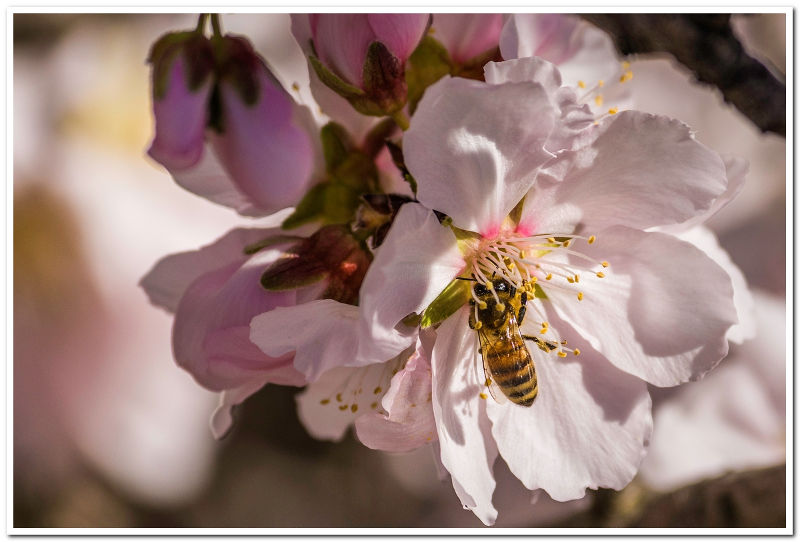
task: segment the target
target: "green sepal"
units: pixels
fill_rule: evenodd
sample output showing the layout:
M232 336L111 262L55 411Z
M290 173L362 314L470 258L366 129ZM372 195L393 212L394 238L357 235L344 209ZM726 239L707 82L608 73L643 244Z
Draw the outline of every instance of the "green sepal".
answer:
M261 275L261 284L264 289L271 291L283 291L307 286L323 280L330 272L318 262L310 262L293 254L287 254L275 262Z
M471 298L470 289L472 286L472 281L455 279L434 299L434 301L422 312L420 324L423 329L433 326L441 322L453 314Z
M359 152L352 152L343 158L341 162L335 170L331 172L331 179L333 182L347 186L362 193L366 193L375 192L379 190L377 170L373 161L365 155Z
M360 203L360 192L352 187L342 184L330 182L326 185L322 214L323 223L328 224L341 224L348 223L353 220L356 210Z
M243 252L247 255L251 255L256 253L265 248L283 244L302 241L304 239L298 236L284 235L277 235L269 237L248 245L244 247Z
M369 45L362 69L363 86L370 103L352 103L358 111L360 106L365 108L364 114L376 114L371 112L375 106L379 115L389 115L401 109L406 104L407 88L403 67L399 59L393 55L383 43L378 41L374 41Z
M345 99L349 100L365 96L365 92L361 89L345 81L331 71L314 55L309 55L308 58L311 65L319 78L323 83Z
M249 107L255 106L259 101L261 93L260 83L258 79L259 72L270 74L265 62L255 51L249 41L243 37L228 34L224 36L215 37L211 39L218 69L218 75L220 83L229 83L237 92L242 102Z
M184 56L185 81L188 89L192 91L199 89L211 74L214 68L214 61L210 41L203 35L195 31L183 31L165 34L154 43L149 53L147 61L153 66L153 95L156 100L163 99L168 89L170 71L174 61L180 54Z
M326 195L327 182L315 185L307 192L296 206L294 212L285 219L280 227L283 229L292 229L313 221L319 219L322 213Z
M329 122L320 130L320 137L322 144L326 169L329 173L335 170L345 159L352 150L354 146L352 139L344 127L337 123L333 122Z
M452 62L446 49L441 43L430 35L426 35L409 58L404 76L408 87L408 94L409 112L413 114L419 101L422 97L426 88L445 76L451 73Z

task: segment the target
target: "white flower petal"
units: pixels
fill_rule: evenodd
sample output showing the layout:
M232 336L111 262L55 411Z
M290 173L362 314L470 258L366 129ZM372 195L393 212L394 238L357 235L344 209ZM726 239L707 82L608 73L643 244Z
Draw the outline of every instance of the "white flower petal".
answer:
M725 167L719 155L695 140L687 126L675 120L633 111L625 111L602 121L597 127L589 129L596 135L592 143L576 151L563 152L537 179L537 183L526 199L522 220L532 232L572 232L579 225L591 233L612 225L622 225L641 229L683 222L708 210L726 189L727 181Z
M403 141L406 164L418 183L418 199L422 204L452 216L455 226L491 237L497 234L504 219L531 186L539 167L552 155L543 148L554 125L555 113L543 88L535 83L513 83L493 85L467 79L446 77L427 89L412 119Z
M482 379L478 370L477 336L468 326L468 311L464 308L446 320L439 329L433 351L433 406L441 451L442 463L451 474L454 488L465 508L471 509L487 526L493 524L498 515L491 501L495 485L493 466L497 456L497 447L491 434L490 424L486 414L486 401L480 398Z
M402 206L384 242L378 249L363 282L360 293L360 307L362 314L359 332L358 359L366 361L385 361L412 344L415 334L412 330L402 332L395 329L406 316L412 313L421 313L461 271L465 265L451 229L441 225L433 212L416 203L409 203Z
M312 382L325 372L336 367L356 366L358 307L327 299L323 299L291 307L283 307L258 315L252 319L250 338L267 356L277 357L294 351L294 366Z
M596 242L592 245L576 244L572 247L596 259L611 262L602 279L583 272L579 283L564 289L543 287L550 300L549 305L610 361L621 369L657 386L671 386L699 378L717 364L728 352L727 331L736 321L736 310L732 300L733 290L727 273L697 248L672 236L655 232L643 232L623 227L615 227L598 233ZM576 294L579 290L585 294L580 302Z
M531 490L542 488L555 500L564 501L583 497L587 488L608 487L619 490L631 482L643 457L652 427L650 396L643 381L616 368L563 323L551 318L550 325L568 339L569 349L580 348L580 355L575 357L570 350L566 358L560 358L554 353L546 354L529 342L529 349L534 357L539 387L538 397L532 406L524 407L508 402L500 404L488 399L487 412L493 424L492 431L500 452L512 472Z
M241 403L260 389L267 384L267 379L254 380L234 389L225 390L219 396L219 402L217 407L213 413L210 422L211 432L215 439L222 439L229 431L233 423L232 411L235 406Z

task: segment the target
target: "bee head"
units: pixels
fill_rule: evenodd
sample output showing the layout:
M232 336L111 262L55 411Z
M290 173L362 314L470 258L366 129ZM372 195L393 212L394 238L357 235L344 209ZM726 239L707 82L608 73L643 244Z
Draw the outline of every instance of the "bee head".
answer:
M489 291L485 286L485 285L479 282L475 284L474 289L474 293L479 297L487 295Z
M493 281L493 284L495 291L500 292L505 292L509 291L509 285L505 280L501 279L497 279Z

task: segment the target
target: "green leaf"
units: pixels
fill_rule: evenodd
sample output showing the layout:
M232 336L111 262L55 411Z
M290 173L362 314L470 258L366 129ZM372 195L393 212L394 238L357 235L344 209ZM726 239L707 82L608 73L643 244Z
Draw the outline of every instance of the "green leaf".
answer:
M345 157L333 173L332 180L337 183L343 184L361 193L374 192L379 190L378 177L377 170L373 161L365 155L359 152L353 152Z
M327 182L317 184L311 188L297 205L294 212L283 221L282 225L282 229L292 229L317 219L321 216L325 202L326 194Z
M360 202L360 193L347 185L335 183L328 183L326 187L322 213L324 223L329 224L345 224L350 222L354 219L356 210Z
M472 286L472 281L456 279L451 282L434 300L425 310L422 314L421 323L421 328L427 328L435 325L441 322L453 314L470 299L470 289Z
M426 88L451 72L452 62L446 49L443 45L430 35L426 35L409 58L406 66L405 77L408 87L408 95L409 111L413 113Z

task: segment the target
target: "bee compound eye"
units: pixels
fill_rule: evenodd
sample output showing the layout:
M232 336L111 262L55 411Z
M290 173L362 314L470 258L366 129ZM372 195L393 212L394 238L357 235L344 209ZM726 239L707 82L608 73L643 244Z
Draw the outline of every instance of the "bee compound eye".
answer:
M497 280L496 282L495 280L494 286L495 290L499 292L503 292L507 291L508 287L508 285L505 281L501 280Z
M484 295L488 293L488 289L482 284L481 283L477 283L474 288L474 290L475 294L479 296Z

